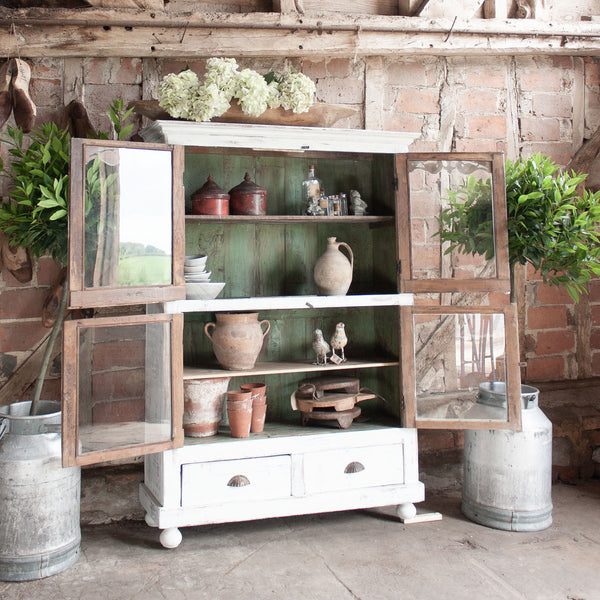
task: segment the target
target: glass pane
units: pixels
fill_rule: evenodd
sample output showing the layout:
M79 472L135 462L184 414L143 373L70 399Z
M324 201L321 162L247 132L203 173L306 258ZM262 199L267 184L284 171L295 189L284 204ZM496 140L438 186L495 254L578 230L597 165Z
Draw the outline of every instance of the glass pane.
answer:
M506 381L505 364L506 343L505 338L505 319L503 314L460 313L456 314L414 314L416 405L417 419L468 420L485 419L508 421L508 412L504 395L494 393L500 387L497 383Z
M85 288L166 285L172 284L172 173L171 152L167 150L86 146L85 151L84 171L85 183L84 193L85 205L84 259L85 265L84 284Z
M92 327L82 326L79 331L79 394L79 454L102 451L137 444L171 441L171 384L170 323L157 323Z
M408 164L409 178L412 244L412 279L444 278L449 279L496 278L496 273L491 175L492 163L482 161L449 160L410 160Z

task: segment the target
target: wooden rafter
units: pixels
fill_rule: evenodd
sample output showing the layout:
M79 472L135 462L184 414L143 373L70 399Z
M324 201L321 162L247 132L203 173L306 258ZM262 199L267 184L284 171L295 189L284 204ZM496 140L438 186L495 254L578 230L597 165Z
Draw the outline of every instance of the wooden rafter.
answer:
M158 57L263 56L283 57L298 56L375 56L411 54L430 55L550 54L600 56L600 22L546 22L487 19L427 19L416 17L347 15L342 13L316 14L248 13L188 13L184 15L165 11L90 9L73 10L45 9L0 9L0 46L6 55L19 53L29 58L81 56Z

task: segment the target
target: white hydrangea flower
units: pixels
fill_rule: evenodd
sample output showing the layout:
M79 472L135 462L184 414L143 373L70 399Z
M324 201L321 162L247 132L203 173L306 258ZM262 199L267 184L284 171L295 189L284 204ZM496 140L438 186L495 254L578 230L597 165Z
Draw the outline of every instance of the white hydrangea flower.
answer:
M205 78L206 85L214 84L218 86L221 90L232 98L236 88L239 75L237 61L233 58L210 58L207 62L207 66Z
M267 91L268 91L267 102L269 108L274 109L281 107L281 101L278 83L276 81L272 81L272 82L268 84Z
M286 73L279 84L279 89L281 102L281 106L287 110L291 110L295 113L307 112L314 101L314 97L316 90L315 83L308 77L302 73L298 72Z
M266 110L269 93L268 86L263 76L250 69L244 69L238 75L237 84L234 95L238 100L243 112L252 116L259 116Z
M212 118L220 116L226 112L230 106L230 99L229 95L219 88L215 83L198 85L197 92L193 98L189 113L189 118L198 121L210 121Z
M178 74L172 73L163 77L158 87L158 93L159 105L169 113L172 117L185 119L189 118L189 110L199 84L198 76L192 71L187 69Z

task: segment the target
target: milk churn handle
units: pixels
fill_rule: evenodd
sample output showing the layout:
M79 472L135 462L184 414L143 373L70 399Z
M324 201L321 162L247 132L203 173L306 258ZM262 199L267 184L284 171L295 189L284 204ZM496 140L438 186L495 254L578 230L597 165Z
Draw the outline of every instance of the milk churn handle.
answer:
M0 441L8 429L8 421L9 420L4 417L0 417Z
M346 248L350 256L350 260L351 266L353 269L354 258L352 250L348 244L344 242L339 242L339 246L342 246Z

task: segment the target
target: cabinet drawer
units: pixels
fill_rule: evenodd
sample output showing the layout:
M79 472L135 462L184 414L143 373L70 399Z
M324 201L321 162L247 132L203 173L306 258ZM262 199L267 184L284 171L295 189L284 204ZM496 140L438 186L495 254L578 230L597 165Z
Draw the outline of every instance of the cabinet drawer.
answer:
M182 465L182 507L203 506L215 503L273 499L291 496L291 457L287 455L246 459L217 461Z
M404 446L400 444L383 446L340 449L314 453L307 453L304 458L304 481L306 494L393 484L404 484Z

